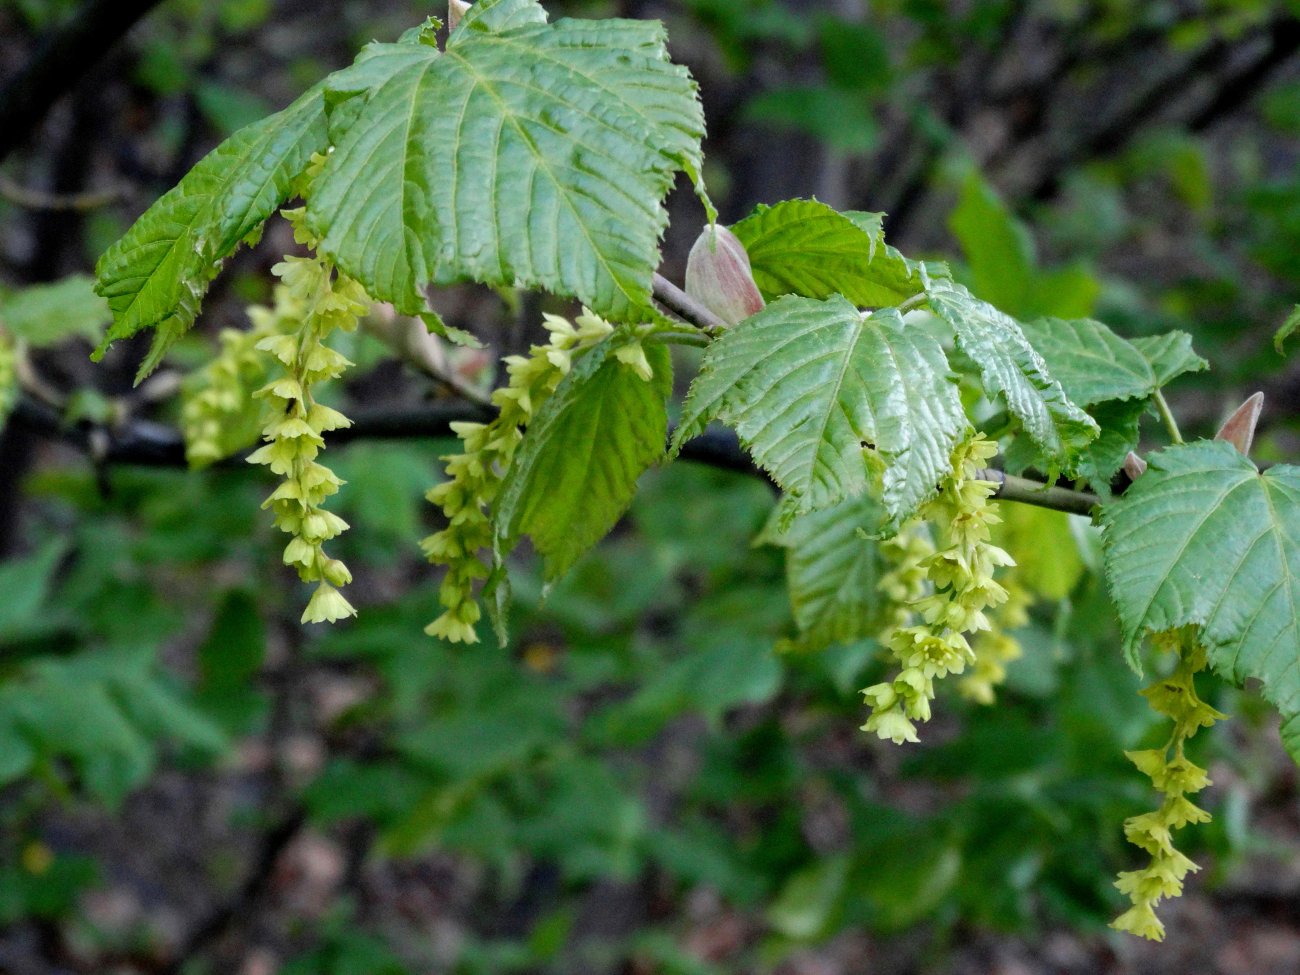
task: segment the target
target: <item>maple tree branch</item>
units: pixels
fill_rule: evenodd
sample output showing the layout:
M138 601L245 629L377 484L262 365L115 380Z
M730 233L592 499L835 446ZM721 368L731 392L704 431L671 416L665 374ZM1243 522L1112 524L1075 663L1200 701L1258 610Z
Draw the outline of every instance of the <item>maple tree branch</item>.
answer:
M133 419L112 430L100 427L62 425L58 411L29 399L20 399L12 419L22 428L49 437L60 437L86 451L97 463L169 468L186 467L185 446L182 434L174 427L143 419ZM329 433L329 445L338 446L357 441L453 438L452 424L461 421L488 421L496 412L473 403L449 399L435 401L420 409L353 411L353 426ZM1101 500L1095 495L1011 475L989 468L978 475L999 485L994 497L1075 514L1088 514ZM733 432L714 428L684 444L680 458L713 467L767 478L746 453ZM220 466L242 465L243 454L222 461Z

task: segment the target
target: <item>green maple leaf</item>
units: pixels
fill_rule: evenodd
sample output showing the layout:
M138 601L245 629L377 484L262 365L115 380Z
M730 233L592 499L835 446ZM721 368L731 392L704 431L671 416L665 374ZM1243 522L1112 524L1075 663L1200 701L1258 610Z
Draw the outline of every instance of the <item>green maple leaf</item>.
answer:
M861 307L894 306L923 291L930 276L946 276L944 265L926 265L911 261L885 244L880 214L860 212L841 213L815 200L788 200L770 207L760 206L755 213L731 228L748 252L756 285L768 301L790 293L820 300L839 293Z
M175 187L155 202L98 261L96 291L107 299L114 322L93 357L99 360L112 342L148 328L156 329L155 341L139 372L137 382L155 369L170 345L193 324L209 285L224 261L292 195L294 185L314 153L327 149L326 119L321 87L317 86L279 113L241 129L201 160Z
M1249 677L1261 681L1264 694L1283 714L1282 738L1292 756L1300 760L1300 468L1281 464L1262 473L1227 442L1202 441L1168 448L1149 457L1149 468L1120 499L1103 507L1106 578L1122 624L1126 650L1135 666L1142 637L1190 625L1198 626L1212 667L1225 679L1239 684Z
M659 261L658 241L668 221L662 202L679 170L698 177L703 121L693 80L668 59L662 25L624 20L546 22L538 4L516 0L499 0L474 6L450 37L445 54L424 42L372 47L365 65L332 86L328 98L344 107L347 123L308 203L308 217L324 251L373 295L415 315L425 310L422 286L471 279L500 286L538 286L579 299L611 322L634 322L656 317L650 298L651 277ZM347 96L382 78L363 100Z
M906 327L894 308L865 315L846 299L837 295L825 301L796 297L784 297L729 331L711 345L689 393L674 441L674 451L716 419L734 428L757 463L788 493L788 512L818 510L863 493L869 486L869 463L882 465L882 500L891 517L900 522L932 495L950 466L952 449L968 427L955 385L939 342L923 330Z
M555 581L614 526L633 500L639 475L663 457L667 435L667 401L672 385L671 360L665 345L644 346L653 377L648 381L613 355L618 336L608 339L579 358L531 423L502 485L493 512L498 551L505 552L520 535L528 535L545 561L546 580Z

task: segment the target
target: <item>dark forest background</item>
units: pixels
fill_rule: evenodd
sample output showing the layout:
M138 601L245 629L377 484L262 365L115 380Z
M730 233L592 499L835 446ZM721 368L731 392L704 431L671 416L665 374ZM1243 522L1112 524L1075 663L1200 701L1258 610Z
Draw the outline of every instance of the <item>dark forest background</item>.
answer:
M155 443L175 426L175 387L271 289L270 268L293 243L283 222L229 263L195 329L154 381L132 390L141 344L121 342L101 367L87 359L101 311L76 299L99 253L220 139L290 100L373 39L390 39L442 7L392 0L0 0L0 314L76 318L75 335L32 351L0 453L0 972L274 975L541 973L856 975L872 973L1300 972L1300 798L1297 776L1257 698L1223 688L1216 703L1236 718L1206 737L1215 822L1194 832L1203 871L1167 912L1170 939L1157 947L1106 930L1120 899L1110 880L1131 864L1120 823L1151 800L1122 755L1154 727L1127 666L1088 538L1044 534L1045 560L1061 562L1060 601L1037 605L1002 700L991 709L948 700L921 746L900 749L862 734L859 689L876 671L871 641L807 656L771 652L790 624L780 549L749 547L772 507L772 491L754 476L685 463L651 474L626 522L544 603L536 575L519 583L513 645L451 648L419 635L434 609L436 581L414 544L434 515L422 499L451 443L404 436L392 419L429 406L443 391L362 339L342 402L382 433L329 451L349 486L334 505L353 526L339 548L355 573L360 620L330 630L297 625L304 593L279 562L277 536L259 510L265 478L235 463L192 474ZM909 255L947 258L980 295L1017 315L1097 316L1128 336L1185 328L1215 371L1180 380L1170 399L1191 434L1204 435L1251 391L1267 393L1257 458L1300 459L1300 369L1275 352L1271 336L1300 298L1300 6L1268 0L601 0L546 2L552 16L661 18L700 85L709 126L706 179L725 223L782 198L814 196L839 208L886 211L889 241ZM464 286L432 297L444 317L512 353L538 337L541 310L573 311L562 303ZM677 282L704 215L685 186L676 191L663 272ZM452 354L466 382L492 382L481 358Z

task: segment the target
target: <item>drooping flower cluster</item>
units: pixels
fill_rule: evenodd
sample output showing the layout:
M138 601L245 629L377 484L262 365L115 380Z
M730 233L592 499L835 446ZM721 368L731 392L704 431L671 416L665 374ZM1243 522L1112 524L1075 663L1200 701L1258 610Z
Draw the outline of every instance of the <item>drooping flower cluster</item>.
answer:
M935 551L928 528L924 522L915 520L903 526L896 535L881 542L879 546L882 558L890 567L878 580L876 589L887 598L886 621L881 631L880 641L887 643L895 631L910 624L914 614L914 604L926 594L928 587L926 561Z
M1188 627L1160 635L1156 644L1177 653L1177 664L1169 676L1156 681L1141 692L1155 711L1171 719L1174 727L1170 739L1163 747L1124 753L1151 780L1156 790L1163 794L1163 801L1156 810L1129 818L1124 825L1125 837L1152 857L1144 869L1121 872L1114 885L1132 901L1132 906L1112 922L1111 927L1155 941L1163 940L1165 929L1153 910L1162 899L1181 895L1185 876L1200 868L1174 847L1172 833L1190 823L1197 824L1209 821L1212 816L1186 798L1211 784L1206 770L1185 757L1185 743L1201 729L1227 717L1200 699L1195 688L1194 675L1206 666L1206 654L1193 628Z
M1014 572L1000 581L1007 593L1007 600L999 606L990 608L986 613L991 628L980 635L972 643L975 660L969 672L962 676L958 684L959 693L968 699L983 705L992 705L996 699L996 688L1005 681L1007 664L1023 656L1020 642L1010 633L1028 623L1028 612L1033 596L1016 578Z
M16 344L8 332L0 327L0 426L2 426L13 409L18 394L17 371L17 360L18 352Z
M297 308L293 308L286 292L278 289L275 307L253 306L246 310L252 325L249 330L223 329L218 336L220 348L212 360L186 377L182 385L181 424L186 444L186 456L191 467L202 468L226 457L248 444L241 434L248 419L255 423L263 410L261 404L251 399L252 390L265 381L267 363L257 346L264 338L281 333L297 324Z
M462 444L462 453L444 457L448 479L427 492L428 501L442 508L449 525L423 540L422 549L431 563L447 567L438 595L445 611L425 629L428 634L455 643L474 643L479 640L475 626L482 615L474 587L490 573L479 554L492 543L489 509L530 420L568 372L574 355L597 344L613 332L613 325L585 310L573 323L554 315L543 316L550 341L531 347L529 356L512 356L505 358L509 383L493 392L492 400L500 413L489 423L460 422L452 425ZM640 343L632 342L614 354L645 378L650 377L650 367Z
M915 721L929 721L936 679L962 672L977 659L965 635L991 629L985 610L1007 602L1007 592L993 577L996 568L1015 564L1008 554L990 542L990 527L999 520L989 501L997 485L976 478L976 474L997 451L996 444L974 434L954 450L951 472L938 493L922 510L920 515L938 530L938 548L919 562L935 590L910 604L921 621L900 626L887 635L884 642L902 667L895 679L868 687L862 692L872 710L862 729L899 743L918 740Z
M323 509L323 502L344 483L317 459L326 432L350 426L350 421L339 412L316 401L314 392L316 385L339 377L350 362L323 341L335 331L353 331L371 303L360 285L335 270L324 257L288 257L272 269L281 282L276 289L274 314L285 329L260 339L255 346L279 362L282 373L253 395L265 400L270 418L262 432L266 443L249 457L249 462L265 465L285 479L262 506L272 509L277 527L292 537L283 554L285 564L294 566L303 581L319 583L302 616L302 622L331 622L356 614L354 609L338 590L352 579L344 563L328 556L322 546L349 527L341 518ZM301 227L302 211L285 211L300 242L315 244Z

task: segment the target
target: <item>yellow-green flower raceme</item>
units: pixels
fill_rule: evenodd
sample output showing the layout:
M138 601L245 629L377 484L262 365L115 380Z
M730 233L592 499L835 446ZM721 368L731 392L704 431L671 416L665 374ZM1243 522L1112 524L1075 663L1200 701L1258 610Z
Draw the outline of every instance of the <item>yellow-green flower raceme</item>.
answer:
M263 464L284 479L262 506L272 510L277 528L293 537L283 552L283 562L294 567L303 581L318 583L302 616L302 622L332 622L355 615L355 610L339 590L353 578L344 563L327 555L324 545L349 527L341 518L323 508L324 501L339 490L343 482L318 459L327 432L351 425L346 416L316 400L315 387L341 375L350 362L324 342L333 332L354 330L371 302L359 284L338 272L323 257L287 257L272 270L282 283L276 288L274 315L283 328L258 340L255 347L276 362L280 373L253 395L266 402L268 420L261 434L265 443L248 458L250 463ZM285 213L294 224L300 240L306 238L300 211Z
M862 693L872 711L862 729L898 743L918 740L915 721L929 721L936 679L963 672L979 660L966 635L992 629L986 610L1006 603L1009 594L993 577L998 568L1015 564L1007 553L990 542L990 526L999 521L990 499L997 485L976 479L976 474L996 452L997 445L974 433L954 450L951 473L936 496L923 507L920 518L936 526L938 545L926 554L911 535L885 552L900 560L879 584L888 595L907 599L882 640L902 669L892 680L868 687ZM934 590L924 595L920 571Z

